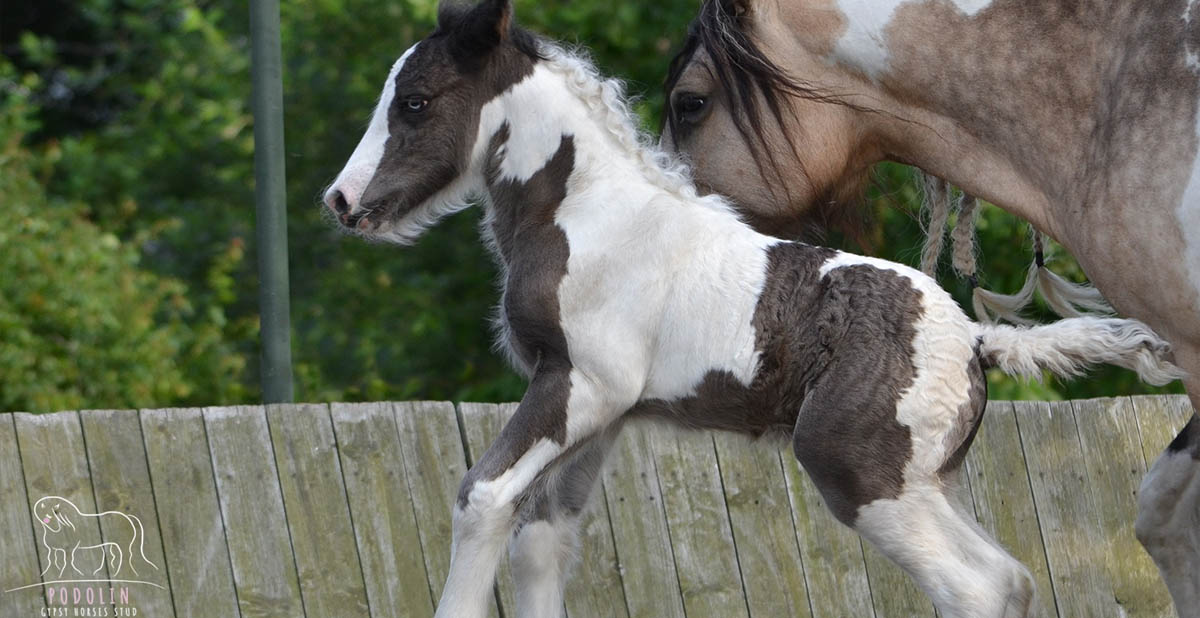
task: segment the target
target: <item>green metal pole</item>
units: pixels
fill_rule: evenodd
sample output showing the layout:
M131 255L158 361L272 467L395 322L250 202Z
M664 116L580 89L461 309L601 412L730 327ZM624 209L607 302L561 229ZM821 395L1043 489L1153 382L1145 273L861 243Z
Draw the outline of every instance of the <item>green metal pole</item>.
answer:
M293 389L291 365L284 144L279 0L251 0L252 65L256 187L256 235L260 284L259 288L262 356L261 372L264 403L281 403L293 401Z

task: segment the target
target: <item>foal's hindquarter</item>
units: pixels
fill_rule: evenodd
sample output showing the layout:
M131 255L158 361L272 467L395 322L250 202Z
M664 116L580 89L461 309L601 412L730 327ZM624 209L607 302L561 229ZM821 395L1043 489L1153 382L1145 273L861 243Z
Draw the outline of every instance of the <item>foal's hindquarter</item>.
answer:
M454 511L454 547L450 574L438 611L438 616L483 616L499 556L509 538L521 616L559 616L567 567L577 540L580 514L609 446L626 418L653 416L689 427L792 435L794 450L839 519L861 533L914 576L946 616L1023 616L1033 589L1026 571L952 506L950 480L980 419L986 396L970 323L949 297L928 278L904 266L761 236L742 224L722 200L688 201L648 181L640 163L582 113L572 131L553 140L527 137L518 119L490 136L487 171L488 229L507 276L500 323L513 359L531 374L530 386L511 422L465 479ZM528 176L513 170L536 157L544 162ZM513 96L547 77L540 69Z
M1097 287L1122 314L1141 319L1172 342L1193 406L1200 410L1200 4L1192 0L1113 0L855 1L791 0L777 4L784 31L774 39L770 26L761 29L767 48L789 50L787 40L804 39L805 49L779 53L784 66L816 84L825 84L828 71L833 92L863 92L865 101L880 102L886 113L863 117L891 147L890 157L920 166L1035 223L1069 248ZM1159 566L1182 617L1200 617L1200 418L1196 415L1152 467L1139 492L1137 534ZM852 68L849 85L835 66Z

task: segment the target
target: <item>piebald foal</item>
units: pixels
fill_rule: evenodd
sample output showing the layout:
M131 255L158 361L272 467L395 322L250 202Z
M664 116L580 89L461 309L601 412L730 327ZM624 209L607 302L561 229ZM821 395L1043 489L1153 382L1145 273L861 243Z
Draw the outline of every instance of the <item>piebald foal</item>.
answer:
M530 376L529 387L512 419L464 480L454 509L451 570L436 614L442 618L484 617L497 564L509 544L521 616L559 616L568 561L577 543L580 516L606 454L624 419L652 416L690 427L791 435L796 453L837 517L867 538L916 578L946 617L1025 616L1033 591L1029 572L993 542L947 498L951 472L960 464L981 418L986 398L984 366L1037 375L1045 367L1067 375L1096 360L1135 367L1151 382L1171 379L1176 370L1162 359L1168 347L1139 322L1080 318L1034 329L973 325L933 279L901 265L777 239L754 232L721 197L698 197L685 171L639 136L618 84L601 79L587 61L512 26L509 0L487 0L472 9L442 7L437 31L406 52L393 66L367 132L324 199L344 226L368 237L408 243L439 218L466 205L468 196L483 197L484 233L505 273L498 323L501 338L517 367Z

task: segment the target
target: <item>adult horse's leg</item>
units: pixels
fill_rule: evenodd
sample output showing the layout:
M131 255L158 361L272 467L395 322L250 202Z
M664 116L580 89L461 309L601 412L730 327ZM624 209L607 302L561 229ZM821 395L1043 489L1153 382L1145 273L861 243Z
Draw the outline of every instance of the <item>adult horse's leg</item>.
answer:
M1139 489L1136 535L1158 567L1171 595L1180 618L1200 618L1200 416L1194 411L1190 420L1150 468ZM1186 347L1176 349L1176 359L1190 374L1185 380L1194 410L1200 410L1200 349Z
M904 569L930 597L943 617L952 618L1024 618L1030 614L1035 586L1028 570L987 536L969 515L955 507L953 479L986 404L986 391L963 406L942 400L926 401L923 414L953 421L944 431L926 431L937 424L918 421L898 432L887 430L900 409L893 398L877 396L888 387L830 377L811 388L799 413L793 439L796 457L809 473L832 512ZM829 364L843 375L868 375L859 369L876 361L862 357ZM855 419L888 419L865 426L855 424ZM949 451L938 457L927 457L928 451L939 448Z
M516 615L522 618L557 618L563 614L563 593L568 573L578 553L580 526L584 511L598 478L605 459L619 431L619 425L615 424L602 433L577 446L538 480L521 508L516 531L508 547L516 591Z
M453 510L452 544L450 569L436 613L436 618L485 618L497 566L517 520L519 501L539 476L558 459L604 430L633 402L616 402L594 382L585 378L574 379L570 368L558 370L540 370L534 377L514 416L505 426L500 435L465 477Z

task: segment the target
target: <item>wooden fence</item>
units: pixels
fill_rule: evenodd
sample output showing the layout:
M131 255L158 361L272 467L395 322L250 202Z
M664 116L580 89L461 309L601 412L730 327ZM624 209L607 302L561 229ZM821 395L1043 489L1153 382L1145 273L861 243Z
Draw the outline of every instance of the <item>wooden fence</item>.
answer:
M430 616L447 572L451 506L462 474L498 432L513 406L409 402L0 415L0 617L75 616ZM569 617L933 617L931 604L902 573L833 519L789 451L723 434L683 433L633 425L614 451L587 518L581 560L566 591ZM1192 411L1184 397L1138 397L1053 403L993 401L966 464L964 501L988 531L1033 570L1043 616L1172 616L1168 595L1133 534L1135 491L1145 470ZM514 617L511 583L505 566L498 581L495 613Z

